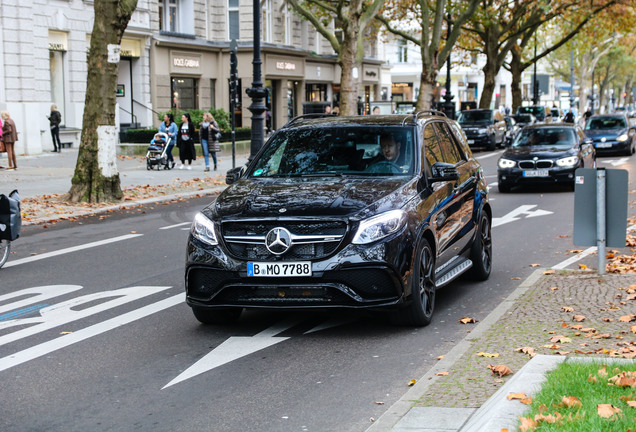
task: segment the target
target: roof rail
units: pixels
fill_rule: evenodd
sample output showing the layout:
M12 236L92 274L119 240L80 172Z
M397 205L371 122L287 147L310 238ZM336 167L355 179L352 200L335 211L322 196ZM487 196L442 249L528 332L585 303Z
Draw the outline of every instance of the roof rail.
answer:
M283 127L286 127L291 125L297 121L304 119L313 118L317 118L330 117L335 116L335 114L319 113L311 113L309 114L305 114L297 116L288 121Z
M430 114L440 116L447 117L445 113L437 110L428 109L430 110L421 110L407 116L406 116L402 122L402 125L405 125L408 120L412 120L414 123L418 119L420 115Z

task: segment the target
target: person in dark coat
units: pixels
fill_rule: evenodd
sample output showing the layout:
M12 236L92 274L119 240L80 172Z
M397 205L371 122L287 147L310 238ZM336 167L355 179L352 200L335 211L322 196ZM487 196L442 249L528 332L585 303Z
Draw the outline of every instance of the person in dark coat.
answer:
M177 137L177 146L179 150L181 164L179 168L184 170L185 162L188 161L187 169L192 170L192 161L196 159L196 153L194 143L195 128L189 113L182 114L182 124L180 125Z
M1 111L0 116L2 119L2 134L3 140L7 154L9 166L8 170L13 170L17 169L16 157L14 145L18 140L18 136L16 128L15 122L11 119L8 111Z
M60 140L59 131L60 126L62 117L60 112L59 112L57 107L54 103L51 107L51 111L47 118L49 119L50 125L51 134L54 147L53 152L61 152L61 144Z
M564 117L564 122L567 123L575 123L575 118L573 113L572 110L569 110Z

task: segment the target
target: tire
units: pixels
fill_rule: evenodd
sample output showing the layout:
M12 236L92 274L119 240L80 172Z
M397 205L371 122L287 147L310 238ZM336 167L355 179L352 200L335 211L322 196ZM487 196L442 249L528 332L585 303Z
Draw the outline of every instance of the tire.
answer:
M0 268L5 264L8 258L10 252L10 248L11 242L7 240L0 240Z
M236 308L210 309L208 308L192 307L193 314L197 320L203 324L225 324L235 322L241 315L243 308L238 307Z
M433 315L435 302L435 293L436 289L434 272L435 266L435 260L432 248L427 240L423 239L417 252L413 270L411 301L409 305L397 312L394 317L394 321L406 325L420 327L430 324Z
M482 211L476 236L471 247L470 256L473 266L467 274L470 279L477 281L483 281L488 279L490 275L492 267L492 247L491 224L487 214Z
M511 191L511 187L510 186L506 184L502 184L500 181L498 184L498 191L501 193L508 193Z
M147 170L151 170L152 168L152 166L149 160L147 160Z

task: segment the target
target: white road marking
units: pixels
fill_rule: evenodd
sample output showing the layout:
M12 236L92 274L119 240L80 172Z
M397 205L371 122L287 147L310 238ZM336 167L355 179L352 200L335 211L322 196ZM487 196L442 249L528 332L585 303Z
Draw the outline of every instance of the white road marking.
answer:
M299 320L287 320L268 328L254 336L248 337L230 337L220 345L174 379L162 388L163 389L218 367L235 360L289 339L289 337L276 337L274 336L298 324Z
M190 225L192 223L190 222L182 222L184 223L180 223L172 225L159 228L161 230L165 230L174 228L179 227L186 225Z
M476 156L475 159L480 160L488 158L495 156L498 156L503 153L503 150L499 150L501 151L498 151L490 153L484 155Z
M82 286L76 285L51 285L47 286L33 287L13 292L0 296L0 313L19 309L25 306L38 303L51 298L59 296L82 289ZM22 298L21 300L11 303L2 304L5 302L13 298ZM22 297L29 296L26 298Z
M597 163L600 162L610 164L614 166L616 166L624 164L630 160L626 157L616 160L611 159L609 160L602 160L604 159L598 160L597 158Z
M548 215L554 212L539 209L535 210L531 210L538 205L523 205L510 212L502 217L492 219L492 227L498 226L515 221L519 220L523 214L527 218Z
M168 298L91 326L40 344L0 359L0 371L5 370L71 345L106 332L176 305L183 303L184 297L183 293Z
M95 314L171 288L170 286L139 286L95 293L79 297L41 309L39 317L21 318L0 322L0 333L6 333L6 329L14 327L21 328L19 330L0 336L0 346L75 321L82 319ZM96 302L102 300L97 304L77 310L79 306Z
M355 321L354 319L331 319L303 333L308 334L316 332L343 325L348 324Z
M59 250L45 253L8 262L3 266L6 268L28 263L44 259L66 254L95 247L104 245L137 237L144 235L142 234L129 234L112 238L89 243Z

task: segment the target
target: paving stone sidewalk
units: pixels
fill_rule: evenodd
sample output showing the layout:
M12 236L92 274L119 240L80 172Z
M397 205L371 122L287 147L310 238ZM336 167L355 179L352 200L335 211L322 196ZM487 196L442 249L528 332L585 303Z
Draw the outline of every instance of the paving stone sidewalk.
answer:
M528 354L517 352L517 348L532 347L536 354L561 355L603 359L620 358L636 358L636 322L621 321L621 317L636 315L636 274L610 274L602 275L589 271L560 271L547 275L543 275L519 297L510 309L493 325L478 338L471 340L472 345L450 369L437 371L425 395L415 402L417 407L476 408L482 405L510 378L493 375L488 365L506 365L515 373L531 359ZM575 321L574 315L586 317L582 322ZM467 324L467 331L475 324Z

